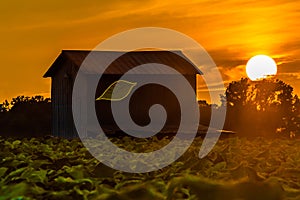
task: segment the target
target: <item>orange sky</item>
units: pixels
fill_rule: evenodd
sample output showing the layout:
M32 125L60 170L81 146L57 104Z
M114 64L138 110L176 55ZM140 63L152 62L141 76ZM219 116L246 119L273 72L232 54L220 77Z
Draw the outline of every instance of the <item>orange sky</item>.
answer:
M148 26L155 26L169 28L179 31L193 38L203 46L210 54L218 66L223 76L225 83L245 77L245 64L250 57L259 54L268 54L278 62L278 77L291 85L295 88L296 93L300 94L300 33L300 1L284 0L262 1L250 0L246 1L232 0L225 1L207 0L193 0L189 1L169 0L164 1L152 0L134 0L124 1L120 0L100 1L59 1L55 0L39 1L27 0L29 1L1 1L0 12L1 23L0 32L1 49L0 47L1 63L0 101L20 95L33 95L37 94L50 95L50 79L41 78L44 73L59 54L62 49L91 49L108 37L119 32L134 28Z

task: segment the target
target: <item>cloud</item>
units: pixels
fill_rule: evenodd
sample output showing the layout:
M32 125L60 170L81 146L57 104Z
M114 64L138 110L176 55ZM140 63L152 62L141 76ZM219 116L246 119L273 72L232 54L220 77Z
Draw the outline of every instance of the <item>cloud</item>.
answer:
M217 66L220 66L228 68L234 68L241 65L245 65L247 62L247 60L242 53L234 50L230 50L225 48L221 48L223 49L208 50L208 52L213 59Z
M282 64L278 66L278 72L279 74L283 73L281 74L288 73L300 73L300 59L296 59L298 60L293 60L288 62L282 63Z

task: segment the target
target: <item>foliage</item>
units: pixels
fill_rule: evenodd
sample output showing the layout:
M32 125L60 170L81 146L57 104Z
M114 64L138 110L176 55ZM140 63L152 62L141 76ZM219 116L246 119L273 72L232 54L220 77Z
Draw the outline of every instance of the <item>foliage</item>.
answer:
M249 132L251 133L256 132L258 133L265 132L265 134L274 133L275 131L288 133L289 136L293 137L299 132L300 124L300 105L298 96L293 94L293 88L289 85L280 80L270 79L265 79L253 82L246 78L242 78L241 80L230 83L226 90L225 94L227 101L227 107L228 111L226 128L230 129L234 129L244 133Z
M1 135L6 135L25 136L29 137L30 136L38 136L41 132L49 134L51 130L51 103L49 98L45 98L42 96L29 97L23 96L19 96L12 99L10 103L6 100L1 107L2 109L0 113L0 119Z
M19 106L31 104L41 104L50 103L50 98L45 98L42 96L38 95L36 96L31 97L27 96L18 96L12 99L9 106L10 108L10 110L14 110L18 108ZM6 101L7 103L7 100Z
M9 111L9 103L6 99L1 105L0 103L0 113L5 113L5 112Z
M200 114L200 124L202 125L209 126L212 110L213 109L214 109L213 105L209 104L204 100L199 100L198 103Z
M300 199L300 179L299 175L300 155L294 148L300 145L300 140L278 139L272 140L264 138L258 138L253 140L234 138L220 139L211 153L201 160L197 157L202 138L197 138L189 150L178 160L171 165L155 172L140 174L128 174L108 168L91 156L78 139L68 140L54 137L15 140L10 138L0 138L0 184L0 199L109 199L119 199L123 200L132 199L202 199L210 200L223 199L252 199ZM142 139L134 146L133 141L126 138L114 138L113 142L119 146L128 147L137 151L157 149L158 143L168 143L168 139L157 140L154 136L151 146Z

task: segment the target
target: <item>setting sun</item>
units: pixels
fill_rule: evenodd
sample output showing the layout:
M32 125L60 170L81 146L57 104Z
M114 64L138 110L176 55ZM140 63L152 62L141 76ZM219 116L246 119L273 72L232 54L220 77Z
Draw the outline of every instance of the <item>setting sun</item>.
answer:
M256 55L249 60L246 65L246 72L248 77L252 80L257 80L261 79L266 78L269 76L271 76L276 75L277 71L277 67L276 63L271 57L264 55Z

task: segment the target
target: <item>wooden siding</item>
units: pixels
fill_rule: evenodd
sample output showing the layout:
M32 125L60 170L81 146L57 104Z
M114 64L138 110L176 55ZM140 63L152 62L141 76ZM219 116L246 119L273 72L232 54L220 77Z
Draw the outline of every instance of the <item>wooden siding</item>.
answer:
M175 95L170 90L160 85L152 84L150 85L146 85L136 90L133 94L130 100L129 110L132 118L135 123L141 126L144 126L150 123L149 112L150 107L155 104L159 104L164 107L168 115L164 130L163 131L171 127L178 127L181 118L180 107L179 103ZM111 104L115 102L105 101L97 101L95 105L96 107L96 111L99 123L105 127L112 127L117 130L119 130L113 118L111 110ZM96 94L88 94L96 97L101 95L103 92L109 85L117 80L121 77L117 75L104 75L99 84L97 89ZM151 79L152 76L160 76L164 79L169 80L167 81L176 86L178 90L186 90L178 82L176 75L138 75L146 79L146 78ZM184 77L189 81L189 82L193 89L196 90L196 80L195 75L188 75Z
M70 68L72 68L72 63L68 61L65 61L61 64L66 67L62 67L57 73L56 76L52 77L52 86L51 91L52 107L53 117L52 121L53 133L54 136L59 136L67 138L73 138L77 133L75 129L73 120L72 111L72 98L73 78L69 74Z
M78 136L74 123L72 111L72 91L75 78L80 65L89 51L63 51L43 77L52 77L51 91L52 107L52 131L54 136L58 136L66 138L73 138ZM111 71L104 74L95 94L81 94L81 97L76 97L75 100L80 102L80 108L76 108L81 112L80 119L81 123L79 128L81 133L88 134L89 118L86 109L85 100L81 99L88 96L92 98L98 96L112 83L120 78L123 72L132 67L144 63L148 63L149 59L157 59L158 63L170 64L183 73L196 92L196 73L200 73L192 65L182 59L176 60L172 59L172 54L161 52L135 52L128 55L130 57L124 57L116 63L116 66L111 66ZM146 86L142 89L136 91L133 95L132 101L130 103L130 110L132 117L137 124L141 125L145 125L149 123L148 111L151 105L156 104L162 104L166 109L169 115L167 125L172 125L177 123L180 118L180 111L177 100L171 92L159 86ZM96 112L101 125L112 127L117 127L113 120L110 108L111 101L100 101L96 103ZM159 71L152 71L147 74L141 74L141 76L164 76L176 85L176 81L172 80L172 74L165 74ZM90 76L95 76L94 70L92 75L87 75L86 86L88 89ZM95 52L98 54L104 54L108 56L113 52ZM121 64L125 65L120 68ZM152 57L148 58L149 54Z
M134 121L141 126L146 125L151 121L148 115L149 108L154 104L162 104L168 113L168 117L164 131L169 127L177 126L180 121L180 108L177 100L174 94L170 91L158 85L149 85L137 90L134 94L130 102L130 113ZM52 80L52 100L53 110L53 134L60 137L71 138L77 137L77 132L73 122L72 109L72 92L73 80L65 76L67 72L65 70L61 70ZM111 101L97 101L95 105L98 119L100 124L107 129L119 130L113 119L111 111ZM109 85L121 77L118 75L104 75L98 85L96 94L86 93L88 94L82 94L83 97L90 96L93 98L100 95ZM81 104L80 108L82 116L80 116L82 124L80 126L81 134L88 135L88 131L93 132L93 127L89 129L89 117L84 110L87 105ZM195 75L187 75L186 78L194 89L196 88L196 80ZM162 76L169 77L169 80L174 84L176 84L176 78L172 80L172 75L160 75ZM64 63L71 66L68 67L73 67L71 63ZM91 79L89 75L86 80ZM88 80L86 86L88 89ZM93 83L96 81L92 81L89 83ZM181 88L179 84L177 88ZM69 69L66 66L64 69ZM152 76L151 74L146 76Z

